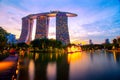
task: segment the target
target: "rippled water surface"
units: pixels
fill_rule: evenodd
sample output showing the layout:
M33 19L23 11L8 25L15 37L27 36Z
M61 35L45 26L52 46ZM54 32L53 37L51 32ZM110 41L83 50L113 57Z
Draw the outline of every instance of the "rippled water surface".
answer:
M112 52L108 52L100 50L101 51L87 52L81 52L65 54L55 53L28 53L19 57L18 62L19 63L18 74L17 73L18 80L120 80L120 53Z

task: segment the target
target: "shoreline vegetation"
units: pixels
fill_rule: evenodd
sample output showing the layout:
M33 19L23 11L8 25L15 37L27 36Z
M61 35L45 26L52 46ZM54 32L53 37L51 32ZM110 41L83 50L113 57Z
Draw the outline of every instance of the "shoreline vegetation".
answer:
M105 51L114 52L120 52L120 47L119 49L107 50Z
M0 61L1 61L8 57L10 55L8 53L2 54L0 52Z
M54 39L49 39L45 38L39 39L41 38L37 39L36 39L32 41L28 44L24 43L15 43L13 42L9 43L7 38L6 36L10 34L1 27L0 28L0 60L2 60L10 55L12 55L16 53L19 54L20 50L22 52L27 52L25 51L31 52L29 51L33 52L37 52L50 53L66 53L80 51L100 50L112 51L116 52L120 52L120 38L114 39L113 38L113 43L111 43L110 44L109 39L106 39L104 44L94 44L93 45L92 40L90 40L91 44L86 45L82 45L78 44L79 45L74 44L70 44L66 45L64 44L60 41L58 41Z
M100 50L104 50L108 52L115 52L120 53L120 49L119 45L118 47L114 47L114 45L110 44L106 46L107 45L81 45L83 46L73 44L65 45L60 44L60 45L59 47L55 47L56 45L56 43L54 43L54 46L48 46L50 47L46 46L49 45L44 43L44 48L43 45L39 46L36 46L34 43L34 46L29 44L29 45L25 43L19 43L17 44L13 44L8 46L8 45L3 48L4 49L0 51L0 61L1 61L8 57L9 55L20 54L20 55L22 54L26 55L25 54L30 52L35 53L46 53L44 54L49 53L73 53L77 51L81 52L82 51L93 51Z

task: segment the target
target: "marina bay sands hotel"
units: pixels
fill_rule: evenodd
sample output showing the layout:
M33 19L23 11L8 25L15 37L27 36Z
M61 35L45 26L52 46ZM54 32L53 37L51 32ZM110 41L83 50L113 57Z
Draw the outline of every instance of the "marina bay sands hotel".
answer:
M74 17L78 15L73 13L67 12L55 11L52 11L44 13L32 14L22 18L22 31L19 39L18 42L22 42L29 43L31 40L32 42L32 34L34 21L36 18L36 28L35 39L40 38L48 38L49 21L49 18L52 17L56 17L56 40L58 40L62 42L64 44L69 44L70 42L69 34L68 25L68 17Z

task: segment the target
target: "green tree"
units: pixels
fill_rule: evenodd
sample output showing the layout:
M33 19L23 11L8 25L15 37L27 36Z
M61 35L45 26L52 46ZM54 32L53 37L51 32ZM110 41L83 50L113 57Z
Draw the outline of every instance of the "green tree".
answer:
M33 48L36 49L34 48L45 49L49 49L50 47L55 48L62 48L62 42L58 41L54 39L51 39L44 38L40 39L36 39L32 41L30 42L32 43L30 43Z
M36 39L32 41L31 41L30 45L31 45L34 50L36 50L34 49L38 47L39 49L40 43L40 39Z
M30 46L28 45L27 44L23 42L24 43L18 43L17 46L21 48L28 48Z
M113 46L116 50L119 46L117 39L113 39Z
M105 49L111 50L112 49L112 45L109 40L110 39L105 39L105 43L103 45Z
M117 39L113 39L113 44L117 44Z
M117 40L120 47L120 37L117 38Z
M9 33L8 34L6 30L4 30L1 26L0 29L0 49L3 49L7 44L7 38L6 37Z

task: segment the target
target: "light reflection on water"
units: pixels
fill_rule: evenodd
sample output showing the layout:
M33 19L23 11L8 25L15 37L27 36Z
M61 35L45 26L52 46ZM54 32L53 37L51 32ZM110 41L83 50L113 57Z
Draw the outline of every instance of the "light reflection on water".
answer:
M51 54L47 53L30 53L29 55L20 57L18 61L20 61L20 70L18 74L19 74L19 78L18 80L54 80L106 80L111 79L113 80L120 79L120 53L112 52L107 52L100 50L102 51L88 52L79 52L70 54L66 54L52 53Z
M11 61L3 61L5 62L0 62L0 73L2 73L2 71L6 71L7 70L15 65L15 62Z
M29 68L28 72L29 74L29 78L30 80L34 80L35 70L35 64L33 60L30 60L29 64Z
M55 80L56 78L56 63L48 63L47 68L47 76L49 80Z

